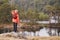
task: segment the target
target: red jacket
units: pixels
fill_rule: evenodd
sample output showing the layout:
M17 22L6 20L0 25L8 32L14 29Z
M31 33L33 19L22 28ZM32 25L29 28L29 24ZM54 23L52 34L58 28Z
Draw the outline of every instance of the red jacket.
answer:
M16 14L17 18L14 18L12 17L12 22L17 23L19 23L19 16L17 12ZM15 10L12 11L12 15L13 17L15 13Z

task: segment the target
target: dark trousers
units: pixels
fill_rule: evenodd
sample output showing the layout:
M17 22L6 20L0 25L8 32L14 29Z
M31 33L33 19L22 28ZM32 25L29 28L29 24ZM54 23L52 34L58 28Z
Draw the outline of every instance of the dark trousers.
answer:
M14 28L14 32L17 32L17 23L13 23Z

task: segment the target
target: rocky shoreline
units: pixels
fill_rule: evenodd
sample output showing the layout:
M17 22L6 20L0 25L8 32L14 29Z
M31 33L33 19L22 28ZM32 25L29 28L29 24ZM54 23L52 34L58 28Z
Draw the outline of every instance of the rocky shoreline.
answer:
M33 36L26 36L19 34L17 34L13 32L9 33L6 33L0 34L0 40L60 40L60 37L57 36L45 37Z

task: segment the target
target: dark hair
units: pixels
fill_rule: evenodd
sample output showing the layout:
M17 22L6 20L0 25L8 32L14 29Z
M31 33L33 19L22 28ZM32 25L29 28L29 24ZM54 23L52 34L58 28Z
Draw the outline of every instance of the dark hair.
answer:
M12 10L18 9L16 7L12 7L11 11Z

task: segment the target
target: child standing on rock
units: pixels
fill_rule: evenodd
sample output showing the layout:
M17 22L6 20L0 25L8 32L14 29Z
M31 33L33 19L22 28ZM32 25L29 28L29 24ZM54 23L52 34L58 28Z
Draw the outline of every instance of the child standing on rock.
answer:
M17 24L19 23L19 19L18 10L12 10L11 14L12 12L12 19L14 30L14 32L17 32Z

